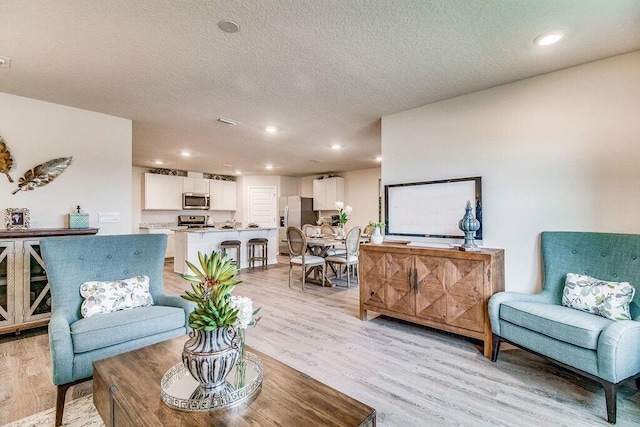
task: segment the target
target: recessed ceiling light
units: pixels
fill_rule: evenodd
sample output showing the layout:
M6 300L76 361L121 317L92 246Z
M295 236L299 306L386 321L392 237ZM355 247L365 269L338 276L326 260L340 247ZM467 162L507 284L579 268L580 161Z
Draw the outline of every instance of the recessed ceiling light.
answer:
M241 175L243 173L239 170L236 170L234 173L237 175Z
M222 163L219 165L225 167L230 168L234 166L231 164L226 163Z
M273 169L273 165L270 164L266 164L265 167L266 169L271 170Z
M157 160L153 162L155 163L153 164L160 165L164 164L164 162L160 160Z
M340 144L334 144L330 147L334 150L339 150L341 148Z
M239 25L231 20L225 20L227 19L219 21L218 25L221 30L228 33L234 33L239 31Z
M11 67L11 59L7 57L4 57L0 56L0 67L9 68Z
M560 40L563 36L562 32L556 31L548 32L538 35L534 40L534 44L541 46L545 46L554 44Z
M382 161L382 156L376 156L375 159L375 161L380 162Z
M180 153L183 157L187 157L191 156L191 153L187 151L181 151Z
M270 133L272 134L277 132L278 130L278 128L274 126L268 126L265 128L265 132Z

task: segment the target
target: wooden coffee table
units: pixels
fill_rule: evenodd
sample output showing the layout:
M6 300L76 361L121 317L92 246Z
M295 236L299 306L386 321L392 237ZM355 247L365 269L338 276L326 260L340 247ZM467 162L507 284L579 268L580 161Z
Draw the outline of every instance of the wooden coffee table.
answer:
M171 425L206 426L242 426L247 425L312 426L329 425L352 426L376 426L376 414L374 409L256 350L246 347L263 361L264 376L262 389L254 400L247 405L235 408L213 410L205 412L188 412L170 408L161 399L160 380L170 367L181 361L182 349L187 336L163 342L106 359L94 362L93 401L106 426L167 426Z

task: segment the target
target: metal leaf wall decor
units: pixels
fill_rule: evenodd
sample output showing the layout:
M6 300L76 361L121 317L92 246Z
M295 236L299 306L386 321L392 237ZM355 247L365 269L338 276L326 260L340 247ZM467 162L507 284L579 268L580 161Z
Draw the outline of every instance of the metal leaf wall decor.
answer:
M14 181L9 174L9 172L13 164L13 159L11 154L7 146L5 141L1 135L0 138L0 173L4 173L8 179L10 183L14 182Z
M13 195L20 191L32 190L38 187L46 185L60 175L69 165L71 163L72 157L63 157L50 160L27 171L19 180L18 188L12 192Z

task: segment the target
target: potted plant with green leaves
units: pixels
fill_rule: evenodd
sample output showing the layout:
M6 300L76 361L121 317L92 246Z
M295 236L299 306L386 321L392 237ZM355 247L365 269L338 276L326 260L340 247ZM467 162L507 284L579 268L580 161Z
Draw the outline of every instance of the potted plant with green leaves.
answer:
M233 260L214 250L210 255L198 253L200 268L189 261L185 262L193 274L183 274L183 278L191 283L192 291L186 291L182 298L195 303L195 309L189 314L188 323L193 330L190 334L190 338L185 344L182 356L183 362L192 375L205 389L210 390L223 386L226 378L238 359L241 349L241 335L238 330L254 323L253 317L260 309L252 311L251 320L247 321L247 306L252 307L250 299L243 297L235 297L230 294L241 281L234 278L240 272Z

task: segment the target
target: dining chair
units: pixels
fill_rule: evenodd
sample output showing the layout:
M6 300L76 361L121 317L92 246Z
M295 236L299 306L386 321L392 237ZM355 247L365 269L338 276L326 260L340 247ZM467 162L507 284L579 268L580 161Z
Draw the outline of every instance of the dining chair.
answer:
M289 248L289 261L290 265L289 270L289 287L291 287L292 271L294 265L302 267L302 289L304 290L307 268L313 268L322 267L322 285L324 286L326 271L325 259L321 257L307 254L307 239L302 230L295 227L292 226L288 227L286 232L288 248Z
M344 254L327 256L325 259L326 263L331 265L338 264L340 271L340 279L342 275L342 266L346 266L347 278L347 287L350 287L350 271L355 265L355 273L359 278L359 265L358 261L359 257L359 248L361 232L361 228L358 226L354 226L347 234L345 239L346 253Z
M305 224L302 226L302 230L306 237L310 237L311 236L315 233L315 227L311 224Z
M322 224L319 232L327 237L329 237L335 234L335 231L331 225L327 224Z

